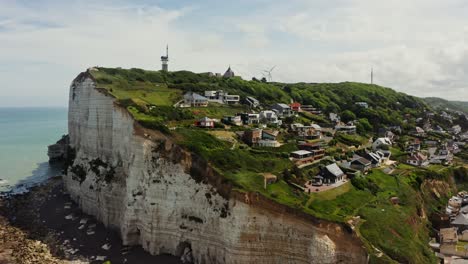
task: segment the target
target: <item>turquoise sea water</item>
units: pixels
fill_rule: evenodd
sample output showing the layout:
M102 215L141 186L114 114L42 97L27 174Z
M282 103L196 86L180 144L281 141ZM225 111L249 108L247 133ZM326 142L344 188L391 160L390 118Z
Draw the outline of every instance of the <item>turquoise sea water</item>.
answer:
M56 142L63 135L67 133L67 108L0 108L0 191L9 190L15 186L25 186L42 181L48 177L58 175L60 171L48 165L47 146Z

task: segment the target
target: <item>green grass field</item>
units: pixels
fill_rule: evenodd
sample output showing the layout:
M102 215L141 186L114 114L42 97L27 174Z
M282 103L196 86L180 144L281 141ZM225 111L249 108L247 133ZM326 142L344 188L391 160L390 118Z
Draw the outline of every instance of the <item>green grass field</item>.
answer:
M136 102L142 102L148 104L167 106L171 106L182 98L182 91L177 89L169 88L163 83L155 83L139 80L130 80L118 75L110 75L103 71L91 71L91 73L98 83L98 87L107 89L110 93L119 99L132 99Z

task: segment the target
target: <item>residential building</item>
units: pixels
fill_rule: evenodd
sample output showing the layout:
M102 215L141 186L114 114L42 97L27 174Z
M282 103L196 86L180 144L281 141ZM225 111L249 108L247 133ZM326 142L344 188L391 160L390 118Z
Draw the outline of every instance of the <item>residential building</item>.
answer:
M463 141L468 141L468 132L466 132L460 135L459 136L460 140Z
M384 161L384 155L382 152L379 151L375 152L369 152L362 156L371 162L371 167L375 167L374 168L381 166L381 165Z
M203 117L195 123L195 126L203 128L213 128L214 126L214 120L207 117Z
M432 130L437 133L442 134L446 133L446 131L440 126L438 125Z
M340 122L340 118L338 114L334 113L329 113L329 119L333 122Z
M380 138L381 137L388 138L393 142L395 140L396 136L392 131L388 129L380 128L378 132Z
M308 126L298 123L295 124L292 124L292 129L299 139L321 139L322 135L321 131L321 127L319 125L313 124Z
M291 158L296 165L302 165L310 163L314 161L314 153L310 151L303 150L299 150L297 151L291 152L290 155Z
M257 144L260 139L261 141L262 137L262 130L260 129L251 129L253 130L248 130L244 132L243 137L243 141L247 144L251 146L253 146Z
M342 181L346 179L346 175L344 173L338 166L336 163L334 163L324 167L324 168L321 173L321 175L324 179L324 183L332 184L337 182Z
M294 102L290 104L290 107L292 111L297 112L301 112L301 104L297 102Z
M260 122L270 124L281 125L281 120L279 120L278 116L275 111L269 110L264 110L259 113L259 118Z
M407 142L406 151L411 153L414 152L419 152L421 149L421 144L419 139L414 139L413 141Z
M260 106L260 102L256 99L254 97L248 96L245 100L250 107L252 108L256 108Z
M285 104L281 103L276 103L270 108L278 114L278 116L284 117L288 117L292 115L293 115L293 110L292 112L291 107Z
M310 150L305 150L301 149L293 152L291 152L290 156L293 162L297 165L302 165L309 164L317 160L318 160L322 159L325 155L325 150L323 149Z
M372 145L372 149L375 151L379 149L386 148L390 147L392 144L391 140L389 138L383 137L375 140ZM385 146L387 147L384 147Z
M412 132L411 130L411 133L412 135L422 137L426 135L425 130L420 127L416 126Z
M440 251L441 252L439 253L452 255L453 254L457 254L457 250L456 248L458 241L458 236L457 229L453 227L449 227L451 228L443 228L439 230Z
M237 114L240 116L243 123L243 124L248 125L255 124L259 124L260 122L260 115L255 113L239 113L241 114Z
M297 145L300 150L306 150L311 151L323 149L322 145L319 143L301 143Z
M362 107L367 108L369 107L367 102L356 102L355 104Z
M298 145L298 149L308 151L312 153L311 157L313 157L313 161L322 159L325 155L325 149L323 149L321 145L316 143L302 143Z
M309 181L305 184L307 185L318 186L322 186L324 181L324 178L322 176L318 175L315 176L311 178L313 179Z
M363 157L356 155L355 155L350 163L350 167L353 169L358 170L362 172L366 172L371 169L372 165L371 161L370 161Z
M204 107L208 106L208 99L205 97L193 92L187 92L184 96L184 105L194 107Z
M241 126L243 124L241 116L226 116L222 118L223 123L230 125Z
M205 96L210 102L214 102L222 104L238 104L240 101L240 96L238 95L230 95L222 90L216 90L218 91L211 90L203 92Z
M432 164L440 164L447 165L452 163L453 159L453 148L449 148L447 143L443 145L442 145L438 152L431 156L429 162Z
M347 125L339 124L335 126L335 131L338 133L355 134L356 134L356 127L355 125L351 125L345 124Z
M460 133L461 133L462 129L460 125L454 125L456 126L452 126L449 130L449 132L456 135Z
M434 140L425 140L424 143L425 145L426 143L427 147L437 147L439 144L439 142Z
M278 131L272 130L252 129L254 130L249 130L244 132L243 137L244 142L249 145L259 147L279 147L281 144L277 141L277 137L279 133Z
M399 134L403 133L402 132L402 130L401 126L389 126L388 129L393 132Z
M453 120L453 116L444 111L443 111L440 116L445 119L449 121L452 121Z
M311 105L301 105L301 110L307 112L314 114L318 114L317 115L322 113L322 111L320 109L316 108Z
M276 140L278 135L279 135L279 131L275 130L268 130L264 129L263 131L262 129L262 139L267 140Z
M460 209L459 208L458 214L451 220L450 225L457 228L459 232L461 232L467 230L468 230L468 206L465 206Z
M428 160L427 156L426 156L420 152L413 152L415 153L411 153L407 160L407 163L411 165L418 166L424 166L428 165Z

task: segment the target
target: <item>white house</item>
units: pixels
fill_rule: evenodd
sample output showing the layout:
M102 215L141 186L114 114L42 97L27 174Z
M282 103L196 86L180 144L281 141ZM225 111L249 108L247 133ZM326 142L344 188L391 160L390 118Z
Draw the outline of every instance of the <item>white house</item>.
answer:
M259 116L260 122L266 123L273 124L281 125L281 120L280 120L275 112L271 110L264 110L259 113Z
M391 146L392 143L390 139L386 137L382 137L375 140L372 145L372 149L375 151L382 148L382 146Z
M222 90L216 90L218 91L210 90L209 91L205 91L204 95L210 102L214 102L224 104L238 104L240 100L240 96L238 95L230 95Z
M293 115L293 112L290 106L282 103L276 103L270 108L273 110L278 113L279 116L287 117Z

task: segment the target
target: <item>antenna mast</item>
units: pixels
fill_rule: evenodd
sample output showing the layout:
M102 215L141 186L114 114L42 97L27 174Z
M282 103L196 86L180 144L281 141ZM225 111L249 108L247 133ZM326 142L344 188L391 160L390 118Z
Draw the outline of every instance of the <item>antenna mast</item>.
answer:
M371 84L373 84L373 69L371 66Z
M162 71L166 71L167 73L168 69L168 59L169 61L168 52L168 45L166 45L166 56L161 56L162 67Z

